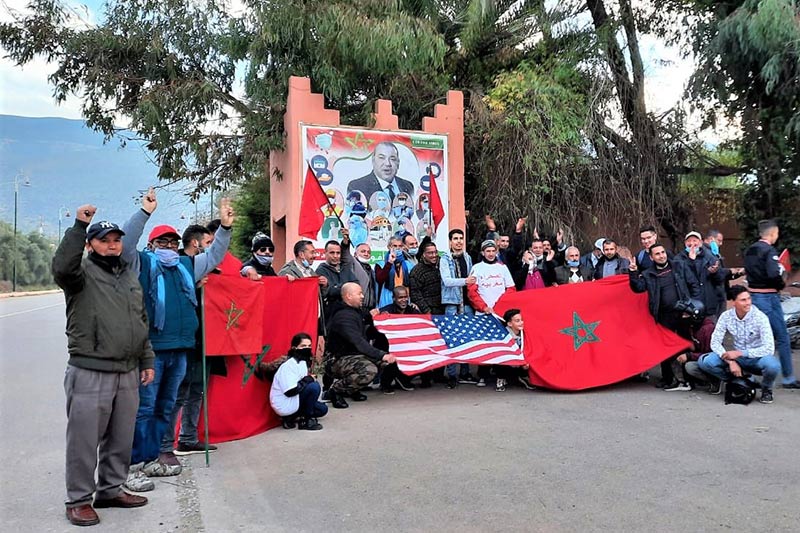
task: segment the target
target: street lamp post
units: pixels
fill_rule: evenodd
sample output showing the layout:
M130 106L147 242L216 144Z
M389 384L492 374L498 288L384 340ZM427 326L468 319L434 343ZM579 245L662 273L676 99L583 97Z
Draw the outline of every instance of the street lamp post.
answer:
M70 211L64 206L59 207L58 226L58 242L60 243L61 238L62 234L62 214L66 218L70 218Z
M16 292L17 280L17 231L18 209L18 200L20 180L19 181L20 175L19 173L15 176L14 183L14 217L13 240L13 256L12 279L12 292ZM24 186L30 187L30 180L26 177L22 184Z

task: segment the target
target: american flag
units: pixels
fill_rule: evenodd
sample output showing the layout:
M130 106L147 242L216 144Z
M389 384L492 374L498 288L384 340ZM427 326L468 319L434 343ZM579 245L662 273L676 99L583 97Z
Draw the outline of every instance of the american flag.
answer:
M498 319L491 315L478 315L474 316L462 315L451 316L435 315L402 315L383 314L374 316L374 322L377 329L387 337L390 347L390 354L396 357L399 369L405 374L412 375L452 363L463 363L493 365L498 364L517 366L525 364L522 351L511 334Z

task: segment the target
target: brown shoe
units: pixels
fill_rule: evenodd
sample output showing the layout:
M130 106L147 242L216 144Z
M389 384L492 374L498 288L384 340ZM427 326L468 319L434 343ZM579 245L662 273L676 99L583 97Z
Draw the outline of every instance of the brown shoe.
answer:
M77 526L90 526L98 524L100 520L98 516L90 504L86 504L78 506L66 508L66 516L70 523Z
M147 504L149 500L145 497L131 494L121 490L117 497L110 499L95 499L94 504L94 508L107 508L111 507L124 508L134 508L143 506Z

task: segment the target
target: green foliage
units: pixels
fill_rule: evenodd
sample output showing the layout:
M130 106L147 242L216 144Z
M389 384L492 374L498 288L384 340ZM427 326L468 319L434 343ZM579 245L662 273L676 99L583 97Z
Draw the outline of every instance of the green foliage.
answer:
M50 266L55 244L47 240L36 232L32 232L28 235L17 232L17 289L32 286L53 286L53 281ZM2 290L10 290L13 282L14 245L13 240L13 225L0 221L0 280L2 280Z
M250 256L252 238L258 231L270 235L270 210L269 179L263 175L253 178L242 185L236 193L234 201L234 208L237 215L237 220L233 228L231 247L231 252L240 259L247 260Z

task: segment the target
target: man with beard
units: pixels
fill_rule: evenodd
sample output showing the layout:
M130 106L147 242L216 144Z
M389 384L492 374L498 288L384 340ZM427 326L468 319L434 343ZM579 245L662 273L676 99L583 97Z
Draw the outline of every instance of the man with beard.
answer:
M351 269L343 269L341 262L341 245L336 240L330 240L325 245L325 261L317 267L316 273L320 276L327 278L327 283L321 287L321 294L323 299L324 311L324 315L326 322L330 317L330 312L333 304L341 300L341 288L345 283L358 281Z
M724 280L721 273L719 259L712 255L702 244L701 237L698 232L692 231L685 236L685 249L675 256L675 260L684 262L692 271L697 279L700 286L700 299L703 303L705 308L705 314L715 320L719 312L719 304L718 293L720 288L724 286Z
M647 292L649 311L657 322L686 339L691 341L690 324L681 305L700 298L700 287L692 271L682 262L669 260L664 246L656 242L649 250L652 266L643 270L639 269L634 258L629 265L629 283L632 290L637 293ZM674 356L661 363L662 379L656 386L668 391L687 391L692 389L685 380L677 382L672 366L678 356Z
M349 238L349 232L347 228L342 229L343 237L341 243L341 260L342 268L350 271L361 287L364 295L363 307L367 310L371 310L378 307L378 283L376 277L376 271L370 263L371 259L371 246L367 243L361 243L355 249L355 257L351 254L350 249L351 242Z
M602 246L603 255L599 259L595 267L593 278L596 280L628 272L628 268L630 263L627 259L620 257L617 251L617 243L612 239L605 239Z
M571 246L567 248L565 255L566 264L555 268L555 285L563 285L593 280L593 272L590 268L585 266L580 263L580 252L577 247Z
M138 385L147 386L154 378L154 354L150 343L142 290L137 277L139 272L121 259L124 232L115 224L105 221L89 225L97 210L91 204L77 208L75 225L66 231L53 259L52 269L55 281L65 291L69 360L64 379L67 411L66 450L66 517L73 525L88 526L99 523L99 518L92 505L93 496L95 508L110 507L132 508L146 505L147 498L129 494L122 490L128 471L138 403ZM90 252L83 258L84 248Z

